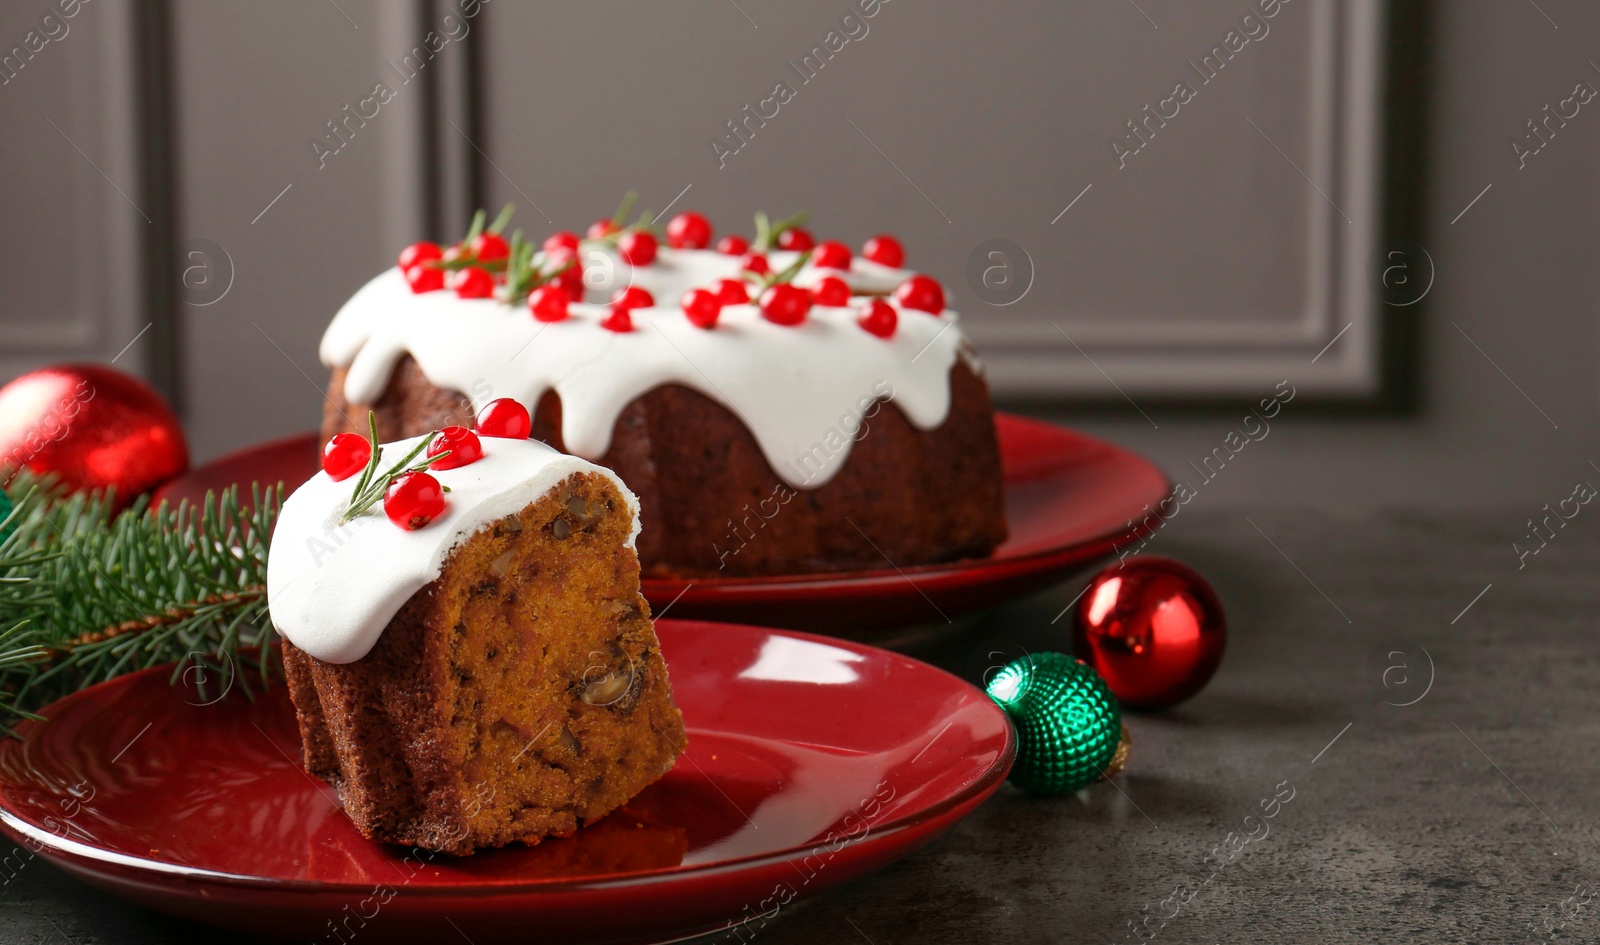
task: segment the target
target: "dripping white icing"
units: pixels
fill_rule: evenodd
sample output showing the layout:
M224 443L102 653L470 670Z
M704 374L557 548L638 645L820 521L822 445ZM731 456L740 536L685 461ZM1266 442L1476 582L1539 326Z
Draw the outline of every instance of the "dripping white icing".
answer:
M656 263L632 270L632 283L650 291L658 304L633 311L634 332L619 334L597 326L608 310L597 304L574 304L568 321L546 324L533 319L525 306L512 307L493 299L462 300L449 291L413 294L397 270L387 270L358 291L339 312L323 337L320 353L325 366L348 368L343 391L350 404L371 404L382 394L398 361L409 352L432 385L465 394L477 410L492 399L511 396L530 408L551 388L561 396L564 447L577 455L596 460L607 451L618 415L636 398L665 383L683 384L726 406L750 428L771 467L791 485L814 489L832 479L847 457L863 413L876 397L888 396L917 428L930 430L944 423L950 404L949 373L965 343L956 314L901 310L895 336L883 340L859 328L855 308L813 307L802 326L786 327L767 322L753 304L726 306L715 331L694 328L678 307L683 291L738 276L738 258L714 252L661 250ZM911 274L857 258L846 278L857 292L887 293ZM837 271L806 268L795 278L804 286ZM794 253L769 253L775 271L791 263Z
M409 532L390 522L380 504L344 526L338 522L355 488L354 477L338 483L321 471L284 501L269 548L267 584L271 618L279 633L310 655L329 663L347 663L365 657L395 614L413 594L439 577L444 561L455 547L494 521L517 512L556 488L573 473L592 472L612 480L626 500L634 524L627 546L632 547L640 526L637 499L612 472L576 457L565 455L537 441L482 437L483 459L456 469L429 471L449 491L446 512L424 528ZM404 457L420 437L385 445L382 469Z

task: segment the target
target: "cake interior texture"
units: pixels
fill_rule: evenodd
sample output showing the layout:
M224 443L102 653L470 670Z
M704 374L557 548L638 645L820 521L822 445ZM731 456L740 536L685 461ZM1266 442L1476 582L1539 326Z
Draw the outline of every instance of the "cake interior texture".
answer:
M668 678L646 602L639 593L637 556L627 544L632 513L615 485L601 474L577 473L518 512L479 529L450 552L439 577L404 603L367 656L347 664L325 663L284 642L284 663L300 724L306 765L312 773L337 785L347 814L368 838L465 856L477 849L567 835L611 812L670 770L686 743L681 715L672 703Z
M890 399L881 400L867 411L846 453L824 445L824 431L817 431L818 445L809 454L793 458L792 468L808 476L833 463L838 466L821 486L796 488L777 474L744 422L722 404L685 385L666 383L632 400L616 421L609 450L594 461L615 471L641 500L643 529L638 550L645 573L658 576L748 576L871 569L937 563L988 555L1006 536L1003 479L991 400L983 377L959 359L950 371L951 405L944 423L932 430L917 429ZM472 404L463 394L434 387L409 355L401 358L384 393L375 404L349 404L343 397L345 369L334 368L322 428L322 442L341 432L358 432L348 418L375 414L383 441L415 435L452 424L472 426ZM562 450L560 396L551 391L533 407L533 436Z

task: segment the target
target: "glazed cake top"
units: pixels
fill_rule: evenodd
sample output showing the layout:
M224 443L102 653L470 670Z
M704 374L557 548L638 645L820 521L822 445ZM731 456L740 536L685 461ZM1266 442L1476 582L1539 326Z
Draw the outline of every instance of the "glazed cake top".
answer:
M749 428L775 473L796 487L815 488L827 482L844 463L862 416L875 399L888 398L921 430L941 426L950 408L950 372L958 357L972 359L954 311L925 312L882 298L914 274L855 256L846 270L803 265L792 284L811 288L830 275L845 280L853 296L845 306L812 305L799 325L783 325L765 318L757 302L724 305L714 329L691 324L679 302L686 291L741 277L741 258L711 250L661 248L647 265L630 267L612 252L616 284L645 288L656 304L631 310L632 331L606 330L606 294L591 290L563 321L538 322L525 304L512 305L498 298L463 298L451 291L415 291L399 267L380 274L357 292L338 313L321 341L320 358L328 368L347 368L343 393L350 404L370 405L380 399L400 358L409 353L433 386L465 394L476 411L495 398L512 397L531 410L549 389L562 397L562 443L576 455L598 460L608 450L617 418L630 402L660 385L684 384L728 408ZM876 298L893 306L898 317L892 334L884 338L858 325L864 307ZM766 254L773 272L781 272L800 257L797 252L773 250ZM825 441L830 461L818 471L800 462Z
M354 479L337 481L320 471L285 501L278 516L268 558L267 590L272 622L281 635L318 660L345 664L365 657L399 609L419 590L439 577L450 552L481 529L547 495L574 473L595 473L611 480L627 503L634 526L627 545L631 548L640 528L638 500L613 472L576 457L565 455L535 440L481 437L482 458L458 468L428 470L448 490L444 512L416 531L397 527L377 505L344 525L339 522L353 495ZM425 438L419 437L384 445L383 465L391 465Z

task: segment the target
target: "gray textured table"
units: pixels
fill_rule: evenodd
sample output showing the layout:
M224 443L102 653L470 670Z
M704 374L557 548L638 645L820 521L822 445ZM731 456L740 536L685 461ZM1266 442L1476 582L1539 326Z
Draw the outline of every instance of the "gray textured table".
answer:
M1510 543L1524 534L1529 510L1478 511L1453 516L1360 512L1231 512L1191 507L1154 538L1148 551L1182 558L1212 578L1230 611L1230 650L1208 690L1175 712L1130 718L1135 753L1117 786L1097 785L1080 798L1033 800L1008 787L940 841L881 873L787 908L756 937L769 943L1084 942L1157 942L1540 942L1551 940L1600 941L1600 837L1594 757L1582 740L1600 727L1595 608L1600 594L1600 525L1578 516L1521 569ZM213 942L218 935L121 905L35 860L0 892L0 942ZM1083 585L1078 580L997 611L920 654L973 678L996 649L1066 648L1064 624L1049 623ZM1286 780L1295 791L1264 837L1247 843L1214 875L1201 861Z

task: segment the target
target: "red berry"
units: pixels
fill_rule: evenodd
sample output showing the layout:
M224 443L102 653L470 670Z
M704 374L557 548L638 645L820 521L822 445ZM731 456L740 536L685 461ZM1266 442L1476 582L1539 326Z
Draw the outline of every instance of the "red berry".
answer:
M701 214L691 211L687 211L677 215L670 220L666 228L666 235L669 246L676 249L704 249L709 246L713 231L709 221Z
M587 230L587 237L593 239L599 239L611 235L621 228L609 218L603 218L592 223Z
M618 307L614 305L609 314L600 321L600 326L608 330L619 333L627 333L633 331L633 324L629 308L623 307Z
M527 439L531 432L531 418L528 410L517 401L510 398L501 398L489 402L477 415L475 426L480 435L494 438Z
M529 307L535 319L541 322L558 322L568 318L571 299L569 292L559 284L545 284L534 289L529 295Z
M841 279L830 276L821 279L810 291L813 303L820 306L835 307L841 307L847 305L850 297L850 290L847 284Z
M618 243L618 249L623 258L632 266L642 266L650 264L656 259L658 248L657 240L651 233L644 231L631 231L622 235Z
M764 317L777 324L789 326L799 325L803 322L811 303L809 292L787 283L779 283L768 288L761 296L760 305Z
M689 321L697 327L708 330L715 327L723 304L718 295L706 289L694 288L686 292L681 299L681 306Z
M812 266L845 270L849 270L851 263L852 255L850 249L841 242L829 240L818 244L814 250L810 262Z
M432 464L431 468L441 470L458 468L475 462L483 457L482 445L476 434L462 426L447 426L440 430L430 443L425 454L431 458L448 451L450 455Z
M576 252L563 247L546 251L546 258L541 271L557 273L550 277L552 283L566 289L572 300L581 300L584 292L582 267Z
M413 292L418 294L443 289L445 284L445 272L425 263L417 263L404 270L404 277Z
M867 309L857 320L859 326L870 333L881 338L892 337L897 327L898 316L893 306L880 298L873 298Z
M903 265L905 258L903 246L896 237L888 234L880 234L866 241L862 248L862 255L872 261L888 267L897 268Z
M448 285L460 298L467 299L487 298L492 296L495 282L494 277L486 270L474 267L469 267L454 271L449 277Z
M506 259L509 254L509 247L505 239L497 234L485 232L478 235L472 243L472 251L478 260L485 262Z
M403 271L408 269L417 264L440 259L443 253L440 247L435 243L423 241L411 244L401 251L398 258L398 267Z
M742 304L749 302L749 295L747 286L742 280L732 279L720 279L715 284L715 293L723 305Z
M390 520L403 529L415 530L425 527L444 511L446 505L443 490L436 479L424 472L414 472L400 476L387 489L383 502L385 513Z
M371 458L371 444L367 438L355 433L340 433L331 438L323 448L322 457L322 469L335 481L343 481L366 467Z
M766 257L758 253L751 253L743 256L740 263L742 271L754 273L758 275L765 275L770 273L770 266Z
M625 289L614 293L611 299L611 304L614 310L618 309L631 310L637 308L654 306L655 302L650 292L638 286L630 286Z
M569 231L557 231L546 238L542 245L542 249L546 254L550 254L560 249L565 249L575 254L579 244L579 238L576 233Z
M749 248L749 241L743 236L736 234L730 234L721 238L716 245L716 249L719 253L737 256L745 254Z
M779 234L777 242L780 249L802 252L815 247L816 242L809 231L799 227L792 227Z
M945 306L945 299L942 287L932 278L920 274L913 276L900 285L894 292L894 297L903 308L922 310L936 315L941 313Z

